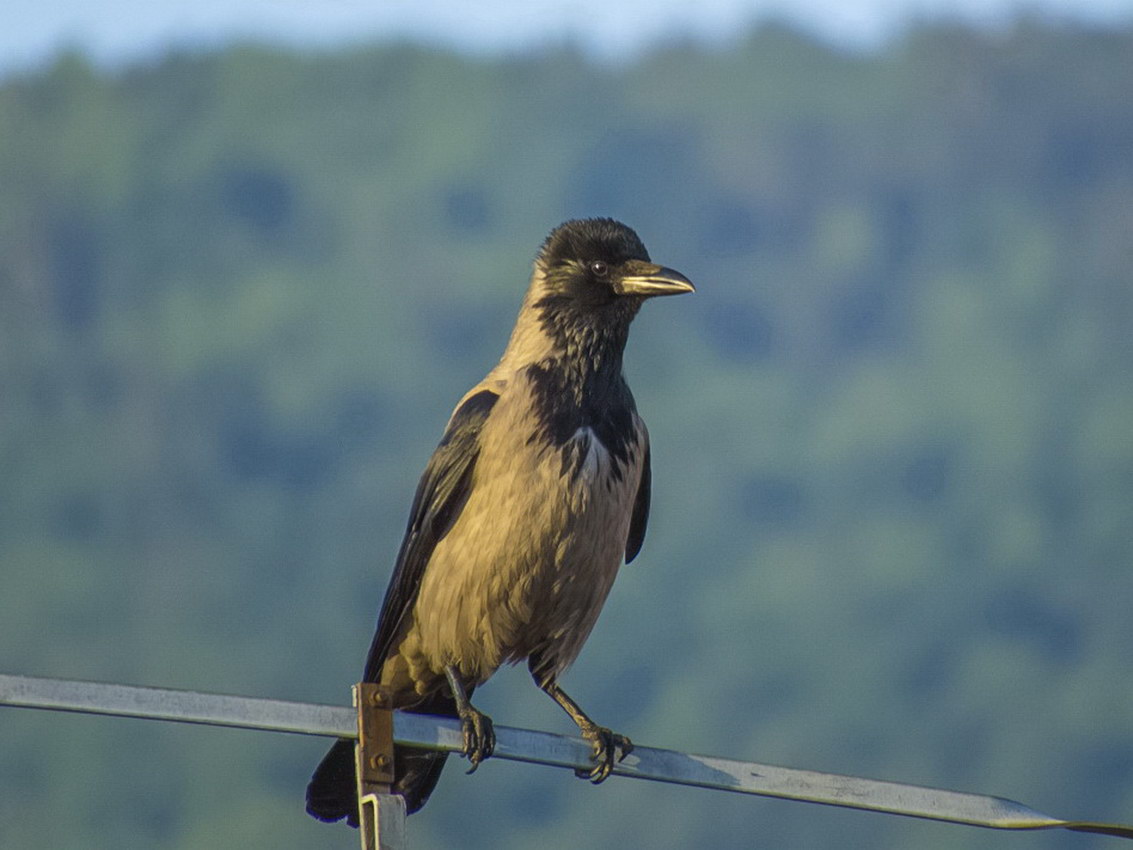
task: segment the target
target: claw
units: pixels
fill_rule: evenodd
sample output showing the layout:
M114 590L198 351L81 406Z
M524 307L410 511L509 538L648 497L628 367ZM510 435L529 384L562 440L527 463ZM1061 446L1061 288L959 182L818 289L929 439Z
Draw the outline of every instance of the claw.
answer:
M582 736L592 742L593 758L596 763L590 770L578 769L574 773L580 778L586 778L594 784L600 784L609 776L615 763L622 761L633 749L633 745L628 737L613 732L608 728L592 724L581 729Z
M492 722L490 717L476 709L469 700L468 691L462 683L460 674L453 665L447 665L444 669L461 723L463 752L470 762L469 774L473 773L484 759L489 758L493 753L496 741Z
M468 758L470 765L468 774L474 773L482 761L492 755L495 745L495 738L493 726L490 717L474 708L469 706L467 711L460 713L464 756Z
M630 739L595 723L588 717L578 704L565 693L553 679L549 680L538 675L543 666L539 655L532 655L529 660L529 667L539 686L567 712L577 725L583 737L592 743L593 758L596 763L590 770L576 769L576 776L589 779L594 785L603 782L610 774L615 764L623 760L634 748Z

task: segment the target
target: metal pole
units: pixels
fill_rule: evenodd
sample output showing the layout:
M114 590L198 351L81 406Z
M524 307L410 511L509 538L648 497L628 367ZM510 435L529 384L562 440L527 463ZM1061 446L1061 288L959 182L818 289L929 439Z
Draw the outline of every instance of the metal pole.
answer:
M407 846L405 798L390 792L394 777L394 715L389 693L376 684L362 682L353 686L352 693L357 716L357 742L355 748L355 769L359 815L359 833L362 850L403 850Z
M1016 830L1065 829L1133 839L1133 825L1058 819L1003 798L753 763L639 746L612 771L620 776L817 803L985 827ZM348 708L173 690L14 676L0 674L0 704L260 729L345 738L358 738L356 711ZM497 725L494 757L571 768L589 768L591 745L583 739ZM457 719L393 712L393 737L400 745L455 752L463 750L460 729Z

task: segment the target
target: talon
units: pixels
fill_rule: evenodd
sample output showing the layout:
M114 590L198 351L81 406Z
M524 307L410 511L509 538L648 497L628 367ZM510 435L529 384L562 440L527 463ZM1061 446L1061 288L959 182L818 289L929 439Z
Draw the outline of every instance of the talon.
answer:
M576 769L575 774L580 778L586 778L594 784L600 784L609 776L615 763L623 760L633 749L632 743L628 737L612 732L609 728L594 725L582 730L582 736L592 742L593 757L596 763L590 770Z
M446 665L444 670L461 724L463 755L469 759L470 767L467 773L473 773L484 759L489 758L493 753L496 741L492 721L488 716L475 708L469 700L468 691L462 683L460 674L453 665Z
M474 773L483 760L491 756L495 746L495 737L492 721L487 715L469 706L468 710L460 715L462 732L463 755L468 758L470 765L468 774Z

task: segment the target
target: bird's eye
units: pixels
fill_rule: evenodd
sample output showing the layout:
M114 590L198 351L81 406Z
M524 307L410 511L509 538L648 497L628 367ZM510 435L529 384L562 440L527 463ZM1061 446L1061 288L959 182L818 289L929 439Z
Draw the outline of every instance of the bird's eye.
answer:
M608 264L602 261L592 261L589 266L591 273L597 277L602 278L606 277L609 271Z

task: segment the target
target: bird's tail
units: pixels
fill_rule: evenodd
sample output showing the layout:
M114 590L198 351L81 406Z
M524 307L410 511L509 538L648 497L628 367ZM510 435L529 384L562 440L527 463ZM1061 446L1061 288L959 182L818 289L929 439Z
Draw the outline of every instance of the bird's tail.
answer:
M346 817L351 826L357 826L358 819L354 756L354 741L347 739L338 739L317 767L307 787L306 796L306 809L309 814L322 821L333 822Z
M322 821L333 822L345 818L350 826L358 827L357 797L354 758L354 740L340 738L332 747L317 767L307 788L306 809L309 814ZM407 813L413 813L424 805L440 777L448 754L404 747L395 747L396 779L392 790L405 797Z
M350 826L358 827L357 794L354 758L355 741L348 739L338 739L315 770L306 790L306 811L314 817L325 822L334 822L345 818ZM424 806L440 777L448 754L416 748L395 746L395 779L391 790L405 798L407 813L412 814ZM422 705L413 707L416 713L456 716L455 704L451 697L438 694Z

